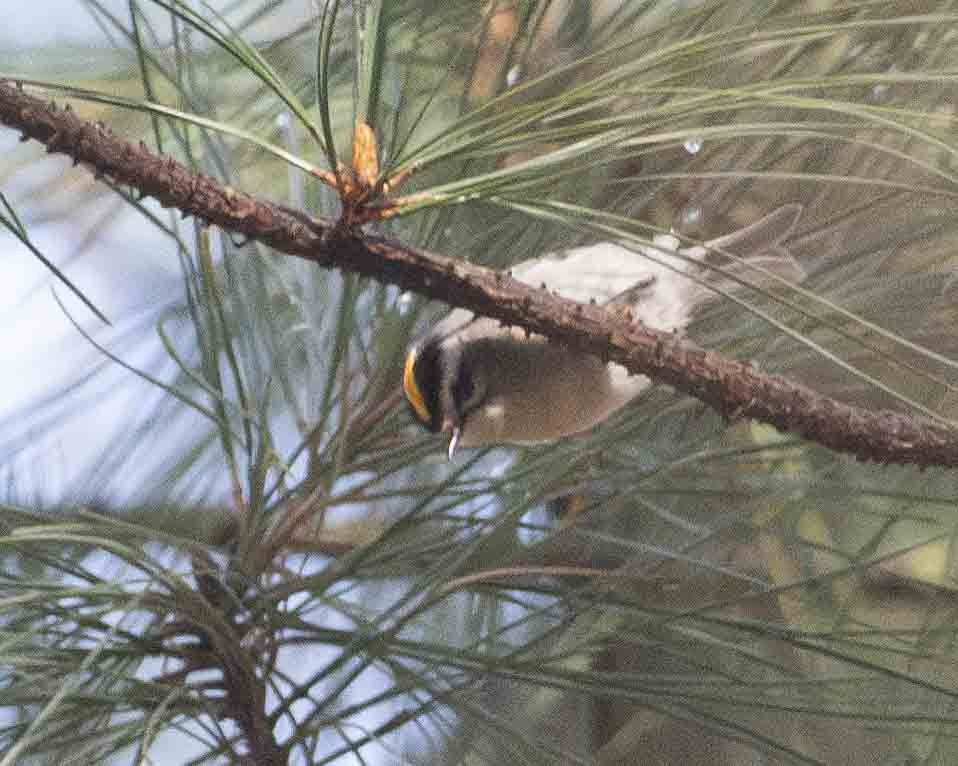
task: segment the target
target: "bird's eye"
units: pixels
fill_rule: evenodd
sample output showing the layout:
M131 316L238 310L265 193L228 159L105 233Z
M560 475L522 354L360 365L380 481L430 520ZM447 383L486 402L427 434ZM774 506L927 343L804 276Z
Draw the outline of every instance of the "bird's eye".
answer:
M474 376L468 365L463 364L460 370L453 393L459 410L464 413L470 410L475 406L478 393Z

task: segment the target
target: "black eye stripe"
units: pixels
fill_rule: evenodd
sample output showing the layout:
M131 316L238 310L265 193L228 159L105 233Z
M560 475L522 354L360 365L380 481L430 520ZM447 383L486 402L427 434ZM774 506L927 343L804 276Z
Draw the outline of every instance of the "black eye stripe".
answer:
M463 358L458 374L453 393L457 404L460 408L468 402L473 396L475 389L474 380L471 367L467 360Z
M414 408L410 407L414 417L432 432L438 432L441 427L441 419L439 402L441 381L440 350L439 339L433 338L427 338L417 349L415 365L413 371L416 384L422 393L425 405L430 415L430 422L423 422L416 414Z

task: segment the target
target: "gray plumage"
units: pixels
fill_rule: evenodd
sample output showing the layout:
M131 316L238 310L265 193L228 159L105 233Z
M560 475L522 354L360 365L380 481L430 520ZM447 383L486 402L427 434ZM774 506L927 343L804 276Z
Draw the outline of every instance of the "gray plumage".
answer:
M465 447L492 443L530 444L553 441L594 427L648 387L648 378L629 375L624 368L566 348L516 328L503 328L499 322L457 308L441 321L413 348L413 354L431 347L432 376L419 376L440 388L430 401L438 410L430 426L454 434L450 455L457 442ZM608 242L572 249L519 264L513 270L514 277L536 287L543 284L563 297L582 302L615 303L629 306L637 319L654 328L669 332L684 330L696 310L717 294L715 290L734 289L735 283L703 265L708 255L726 271L753 282L762 275L732 259L709 255L719 249L793 281L800 281L804 274L782 245L802 212L800 205L786 205L746 228L698 246L680 248L678 239L670 235L656 235L653 246L630 247Z

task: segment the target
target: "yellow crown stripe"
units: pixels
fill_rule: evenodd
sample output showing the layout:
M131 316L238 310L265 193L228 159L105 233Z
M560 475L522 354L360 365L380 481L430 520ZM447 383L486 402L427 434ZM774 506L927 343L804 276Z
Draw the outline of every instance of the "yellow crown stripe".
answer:
M405 364L403 379L403 386L406 397L419 419L424 423L429 423L432 419L424 400L423 394L415 379L414 370L416 359L416 351L414 348L407 356Z

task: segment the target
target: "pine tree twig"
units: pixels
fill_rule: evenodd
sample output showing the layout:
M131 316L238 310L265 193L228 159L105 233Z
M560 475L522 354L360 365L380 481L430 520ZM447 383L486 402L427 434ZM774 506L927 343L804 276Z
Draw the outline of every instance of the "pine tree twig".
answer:
M958 428L887 410L871 411L836 401L790 379L760 372L747 363L728 359L668 333L656 331L599 306L578 304L524 284L503 273L434 254L253 197L151 152L144 143L134 144L116 136L106 126L85 121L72 111L41 100L11 82L0 80L0 122L45 145L49 152L63 154L91 168L96 176L133 187L138 193L230 232L265 244L280 252L312 261L323 267L355 273L485 315L623 365L633 373L646 375L698 399L730 418L753 418L857 458L887 464L958 467Z

